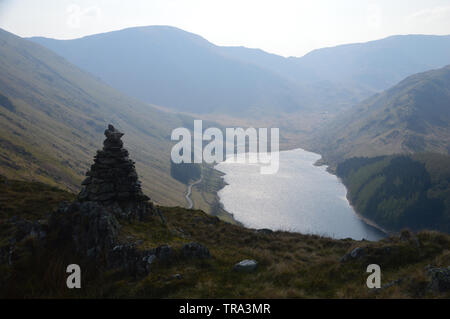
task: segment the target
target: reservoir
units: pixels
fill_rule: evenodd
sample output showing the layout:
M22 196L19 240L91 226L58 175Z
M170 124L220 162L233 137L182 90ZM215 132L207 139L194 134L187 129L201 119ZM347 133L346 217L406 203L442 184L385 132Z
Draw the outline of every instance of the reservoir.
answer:
M346 197L346 188L335 175L328 173L325 166L313 166L322 156L300 149L280 152L279 157L280 161L278 173L270 175L260 175L260 164L238 163L233 163L228 160L218 164L215 168L225 174L224 179L227 184L218 194L224 209L233 214L235 219L247 227L256 229L267 228L273 230L282 230L307 234L315 234L340 239L345 238L373 240L377 240L385 236L382 232L360 219L349 203Z

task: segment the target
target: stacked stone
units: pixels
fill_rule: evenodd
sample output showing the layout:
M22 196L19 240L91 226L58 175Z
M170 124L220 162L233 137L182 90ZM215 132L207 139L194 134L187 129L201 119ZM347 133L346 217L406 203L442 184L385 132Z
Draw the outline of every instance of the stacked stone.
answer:
M138 176L135 169L135 162L128 158L128 151L123 148L123 143L121 139L124 134L115 129L113 125L109 125L105 133L106 138L103 149L98 151L94 159L94 163L86 174L87 178L82 183L83 188L78 197L79 201L88 201L101 202L105 207L114 204L121 204L120 207L128 206L135 206L140 203L149 201L149 198L143 194Z

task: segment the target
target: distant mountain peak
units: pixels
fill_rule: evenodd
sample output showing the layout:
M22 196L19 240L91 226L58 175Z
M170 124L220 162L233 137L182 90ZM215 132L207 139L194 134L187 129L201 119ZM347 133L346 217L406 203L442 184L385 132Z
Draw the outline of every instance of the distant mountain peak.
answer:
M95 75L113 87L144 101L191 113L209 113L248 117L257 114L270 116L313 109L338 112L355 104L375 93L389 88L409 75L450 64L450 36L401 35L364 43L350 44L315 50L300 58L285 58L256 48L217 46L199 35L171 26L142 26L93 35L78 39L61 41L43 38L30 39L47 47L81 68Z

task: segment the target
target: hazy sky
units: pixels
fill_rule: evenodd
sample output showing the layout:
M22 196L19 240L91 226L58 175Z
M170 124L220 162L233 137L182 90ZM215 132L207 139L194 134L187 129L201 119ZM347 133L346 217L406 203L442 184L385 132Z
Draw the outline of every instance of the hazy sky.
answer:
M302 56L313 49L347 43L369 41L396 34L450 34L450 0L271 0L103 0L0 0L0 27L20 36L43 36L61 39L77 38L86 35L121 29L134 26L155 25L171 25L200 35L217 45L239 45L255 48L286 56Z

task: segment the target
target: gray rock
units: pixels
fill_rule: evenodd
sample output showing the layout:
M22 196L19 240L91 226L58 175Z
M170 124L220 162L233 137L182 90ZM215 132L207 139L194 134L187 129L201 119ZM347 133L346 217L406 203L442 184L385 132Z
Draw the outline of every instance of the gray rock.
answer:
M185 258L208 258L210 257L210 253L207 247L204 246L198 243L193 242L193 243L184 244L181 250L181 255Z
M156 259L156 255L151 255L146 258L146 262L149 264L152 264Z
M62 205L58 210L51 215L48 227L55 232L59 241L64 242L71 241L77 253L81 253L93 258L101 257L116 246L118 241L119 224L114 215L97 202L75 202L74 203Z
M241 272L250 272L255 271L258 265L257 261L253 260L250 260L246 259L234 265L233 270Z
M137 277L146 275L149 271L149 267L148 258L146 252L138 251L133 243L126 243L128 244L117 245L112 249L108 255L108 267L112 269L118 268L124 270L131 275Z
M171 277L178 280L181 280L183 278L181 274L176 274Z
M349 253L345 254L341 259L340 262L347 262L347 261L359 259L364 257L367 253L366 249L361 247L358 247L354 249Z

